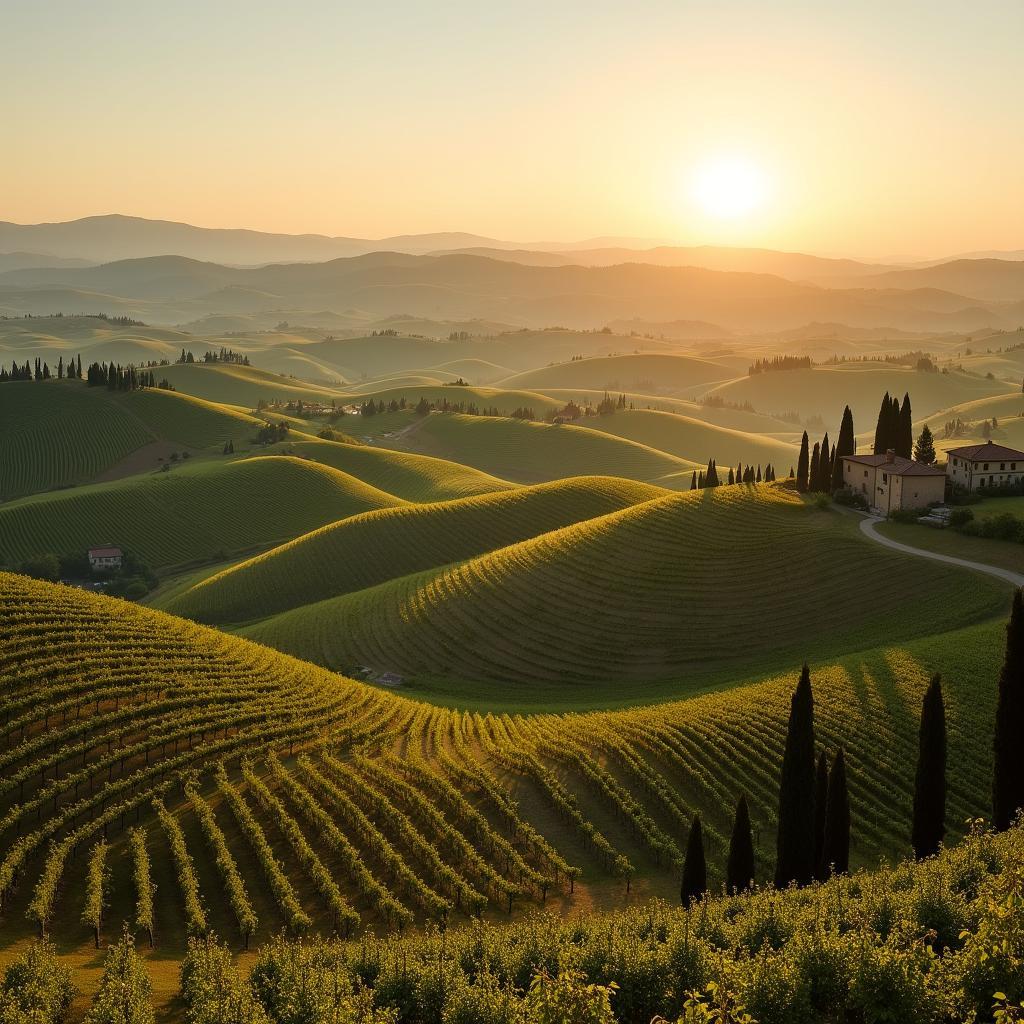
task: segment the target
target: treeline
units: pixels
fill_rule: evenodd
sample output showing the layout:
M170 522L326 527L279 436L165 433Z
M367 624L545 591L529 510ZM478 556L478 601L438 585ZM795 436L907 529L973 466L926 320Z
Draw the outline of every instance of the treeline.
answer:
M158 382L152 370L139 369L132 365L123 367L118 364L96 362L88 367L86 379L87 385L91 387L106 387L111 390L130 391L146 388L155 388L171 391L176 390L165 377Z
M51 372L49 365L37 357L32 365L27 359L23 366L19 366L16 362L12 361L10 370L0 366L0 382L41 380L58 379L82 379L82 367L80 354L76 359L72 359L65 365L62 355L59 358L55 374Z
M875 454L884 454L891 449L896 455L908 459L912 457L913 443L913 420L909 395L905 393L902 405L896 397L886 392L880 407L875 433L873 450Z
M856 451L856 442L852 412L846 405L842 417L839 436L835 444L831 444L828 433L810 449L808 433L803 431L796 472L796 481L798 492L830 494L843 487L843 456L853 455Z
M207 364L216 363L228 363L247 366L251 365L248 356L222 346L219 350L207 350L202 357L202 362ZM176 361L179 364L189 364L197 362L193 352L188 352L183 348L180 355Z
M753 376L761 373L802 369L809 369L815 366L810 356L795 356L788 355L758 359L748 368L748 375Z
M751 465L744 466L742 462L738 463L735 470L731 466L726 474L719 474L715 460L710 458L706 470L694 471L691 480L690 490L710 488L726 485L772 482L777 479L776 472L772 464L768 462L763 471L760 463L755 467Z

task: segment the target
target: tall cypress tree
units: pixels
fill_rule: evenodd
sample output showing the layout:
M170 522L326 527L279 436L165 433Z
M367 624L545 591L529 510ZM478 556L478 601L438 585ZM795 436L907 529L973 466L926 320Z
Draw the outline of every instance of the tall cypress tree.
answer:
M945 714L940 675L936 674L931 680L923 699L919 736L919 748L913 805L912 842L916 858L921 859L937 854L945 833L946 777L947 749Z
M821 453L819 465L819 490L825 492L829 491L831 482L832 473L829 436L826 430L821 446Z
M701 816L697 814L694 818L689 833L681 883L681 901L683 906L688 908L694 900L699 900L707 890L706 862L702 834Z
M832 477L831 487L834 491L843 486L843 456L855 455L856 443L852 413L848 404L844 409L839 435L833 454Z
M891 406L889 393L887 391L882 400L876 425L873 450L875 454L884 454L887 450L890 431Z
M1020 752L1021 739L1024 734L1024 591L1017 589L1014 595L1011 613L1007 628L1005 661L999 678L994 741L993 803L993 822L997 830L1005 830L1011 825L1018 811L1024 807L1024 759Z
M828 869L824 857L825 818L827 806L829 779L829 767L827 753L822 750L818 759L815 783L814 846L814 863L815 877L820 880L826 879Z
M755 860L751 825L746 797L741 795L737 804L727 862L726 885L728 893L742 892L752 888L755 876Z
M820 445L816 442L814 445L810 460L808 484L808 491L813 492L820 490Z
M911 404L909 393L905 393L904 399L899 412L899 424L895 447L896 454L908 459L912 457L913 443L913 428Z
M814 872L815 768L814 748L813 697L808 666L805 664L792 699L781 776L777 842L776 886L783 888L794 882L803 886L812 881Z
M888 419L887 436L887 449L892 449L895 453L900 443L900 433L901 429L900 416L900 403L894 394L891 399Z
M840 746L830 774L828 788L828 798L826 808L823 854L825 873L844 874L849 871L850 813L846 776L844 752Z
M697 474L696 469L693 473L691 480L691 485L690 490L697 489Z
M796 474L797 490L805 493L808 489L809 465L809 441L807 432L804 430L801 442Z

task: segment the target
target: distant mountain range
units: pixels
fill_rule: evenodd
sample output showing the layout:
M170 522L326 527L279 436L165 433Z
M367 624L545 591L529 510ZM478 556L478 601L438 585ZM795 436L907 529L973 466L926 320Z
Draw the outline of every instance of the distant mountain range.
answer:
M1024 265L997 261L960 261L929 268L835 277L833 288L764 273L631 263L602 266L538 266L467 253L436 255L379 252L316 263L273 264L247 269L171 255L124 260L86 267L47 267L0 272L0 313L104 312L131 315L155 324L186 323L211 314L267 314L301 324L303 312L329 311L358 322L399 314L436 320L480 319L533 327L557 324L596 329L613 322L637 320L652 323L699 320L712 338L726 331L750 334L788 331L816 322L860 328L885 328L921 332L974 332L985 328L1014 329L1024 321ZM972 287L961 293L942 286L962 284Z

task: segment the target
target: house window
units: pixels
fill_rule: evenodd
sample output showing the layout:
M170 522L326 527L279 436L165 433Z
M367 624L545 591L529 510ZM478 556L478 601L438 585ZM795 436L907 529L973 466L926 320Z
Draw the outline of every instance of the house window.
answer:
M868 471L866 468L864 471L864 477L867 478L868 476Z
M983 466L983 470L986 471L990 470L989 469L989 464L987 463L986 462Z
M887 484L888 482L888 476L887 472L882 474L883 483Z
M1011 470L1015 470L1016 468L1016 464L1015 462L1010 464L1010 468Z
M1001 471L1005 471L1005 463L1000 463L1000 469Z

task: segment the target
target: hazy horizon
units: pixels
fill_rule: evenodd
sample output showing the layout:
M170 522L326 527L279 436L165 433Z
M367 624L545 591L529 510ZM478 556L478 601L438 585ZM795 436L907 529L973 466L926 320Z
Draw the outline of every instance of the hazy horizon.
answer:
M1017 41L1024 30L1024 7L1001 0L984 0L969 10L952 3L865 4L833 11L794 0L765 7L747 0L720 5L649 2L626 13L612 4L480 8L455 0L429 12L399 0L356 12L313 0L281 10L265 5L183 3L171 12L106 0L86 7L61 0L44 7L16 3L6 16L8 88L2 106L14 154L0 166L1 217L20 224L61 221L113 212L205 226L368 238L460 230L495 239L576 241L605 236L895 259L1021 248L1024 204L1018 185L1024 138L1012 129L1017 120Z

